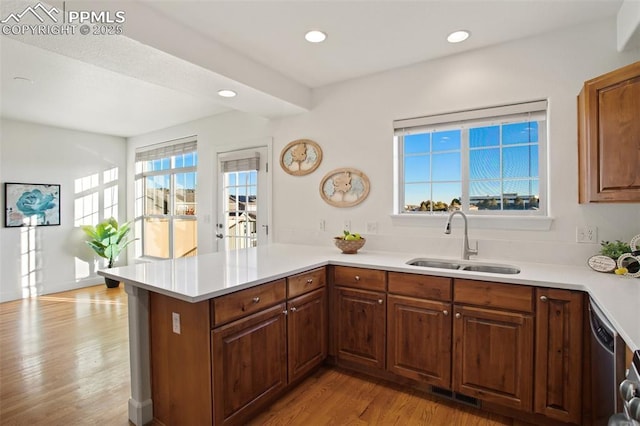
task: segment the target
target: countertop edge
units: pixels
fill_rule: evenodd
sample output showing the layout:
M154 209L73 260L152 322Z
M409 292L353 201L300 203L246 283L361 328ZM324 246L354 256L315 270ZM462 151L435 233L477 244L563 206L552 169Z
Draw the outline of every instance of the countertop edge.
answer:
M632 300L626 302L633 308L633 299L636 294L640 295L640 280L624 278L596 272L584 267L540 264L511 261L498 263L513 263L519 265L526 265L518 275L507 275L411 266L404 263L413 257L406 253L363 251L358 255L348 255L336 254L324 247L307 246L288 244L275 244L276 250L263 249L264 253L258 252L252 253L259 262L260 255L268 259L279 259L290 251L296 254L290 259L290 265L279 265L264 275L256 272L255 278L240 280L234 285L202 293L192 294L154 285L137 277L140 268L159 268L161 263L166 269L168 261L128 266L97 271L99 275L118 280L130 285L188 302L196 303L283 278L323 266L331 265L383 270L387 271L507 283L517 285L524 285L582 291L586 292L604 313L628 346L633 350L640 350L640 333L635 325L637 337L632 336L632 331L634 319L630 317L638 310L639 303L632 312L623 312L617 304L619 293L628 288ZM241 270L247 266L241 263L233 265L234 270ZM217 253L195 257L214 256L224 256ZM615 281L617 287L609 286ZM185 263L184 268L188 268L189 263ZM539 279L533 275L541 275Z

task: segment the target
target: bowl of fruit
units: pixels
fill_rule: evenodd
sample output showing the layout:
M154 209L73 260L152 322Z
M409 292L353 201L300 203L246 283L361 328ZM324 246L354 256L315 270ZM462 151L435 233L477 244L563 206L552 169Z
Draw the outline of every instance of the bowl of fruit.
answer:
M337 247L345 254L356 254L358 250L364 246L366 239L360 236L360 234L356 233L353 234L345 230L342 235L334 238L334 242Z

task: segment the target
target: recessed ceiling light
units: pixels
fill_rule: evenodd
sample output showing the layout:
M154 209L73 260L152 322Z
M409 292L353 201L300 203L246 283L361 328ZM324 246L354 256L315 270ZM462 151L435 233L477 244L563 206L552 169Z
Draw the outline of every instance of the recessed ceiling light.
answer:
M305 34L305 38L308 42L315 43L319 43L325 41L327 37L326 33L316 30L311 30L313 31L309 31Z
M229 98L235 97L237 94L235 91L226 89L222 89L224 90L220 90L217 92L219 96Z
M470 35L469 31L464 30L461 30L453 32L452 33L448 35L447 40L448 42L453 43L458 43L466 40Z

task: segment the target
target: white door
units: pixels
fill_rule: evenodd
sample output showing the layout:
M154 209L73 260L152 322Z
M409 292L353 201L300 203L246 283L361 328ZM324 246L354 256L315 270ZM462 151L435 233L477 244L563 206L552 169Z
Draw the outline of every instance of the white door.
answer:
M268 240L269 228L269 207L268 199L269 195L268 174L268 150L266 146L218 154L219 185L218 192L218 219L216 224L217 250L232 250L266 244Z

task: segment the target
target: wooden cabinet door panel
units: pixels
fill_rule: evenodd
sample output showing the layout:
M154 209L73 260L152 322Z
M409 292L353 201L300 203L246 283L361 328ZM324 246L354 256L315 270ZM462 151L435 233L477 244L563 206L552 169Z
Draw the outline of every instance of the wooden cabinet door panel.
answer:
M387 321L387 356L388 370L393 373L419 381L447 388L451 387L450 375L451 361L451 303L431 301L407 297L389 295L387 299L388 304Z
M544 288L536 290L537 298L536 352L535 361L536 369L534 407L536 412L561 421L581 424L582 370L582 333L583 311L583 294L579 292Z
M322 288L288 301L288 356L289 382L292 382L323 362L327 355L327 306L325 289Z
M286 350L286 335L285 304L281 304L213 330L212 339L215 424L237 423L280 392L287 385Z
M640 124L640 61L626 66L585 82L584 86L578 97L578 139L579 173L579 202L640 202Z
M530 412L532 408L533 378L533 316L524 314L498 311L455 305L454 310L454 349L453 386L455 391L510 407Z
M337 287L336 303L337 353L338 360L346 361L378 369L385 369L385 328L386 322L385 301L386 295L383 293Z

